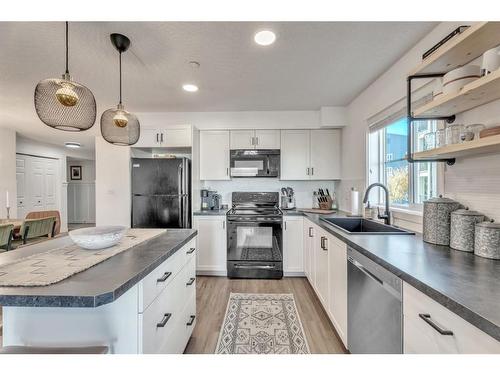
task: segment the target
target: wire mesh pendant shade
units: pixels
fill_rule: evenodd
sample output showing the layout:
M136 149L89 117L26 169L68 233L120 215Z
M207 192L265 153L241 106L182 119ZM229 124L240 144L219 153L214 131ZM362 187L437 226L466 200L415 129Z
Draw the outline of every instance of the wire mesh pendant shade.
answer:
M102 114L100 124L101 122L101 133L104 139L108 142L115 145L128 146L135 144L139 140L140 134L140 124L138 118L133 114L124 110L122 105L118 105L117 108L108 109Z
M39 82L35 89L34 99L35 109L38 116L43 123L58 130L71 131L81 131L89 129L94 125L96 118L96 101L91 91L86 87L74 81L71 81L69 75L65 74L62 79L46 79Z

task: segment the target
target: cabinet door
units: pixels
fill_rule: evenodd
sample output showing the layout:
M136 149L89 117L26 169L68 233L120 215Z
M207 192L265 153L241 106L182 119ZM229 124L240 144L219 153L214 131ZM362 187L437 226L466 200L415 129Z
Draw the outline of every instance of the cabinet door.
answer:
M134 146L135 147L159 147L161 144L161 130L155 129L153 129L141 128L141 132L140 137L138 141Z
M341 131L332 129L323 129L321 130L311 130L310 153L310 162L311 172L310 177L314 180L323 180L340 179L341 175L340 173L341 163L340 159L341 155L340 149Z
M227 268L226 261L227 257L226 236L226 218L223 216L194 216L194 228L198 230L196 257L196 267L197 271L221 275L227 273Z
M316 290L317 294L326 311L328 308L329 299L328 282L329 267L328 260L328 246L329 248L328 234L322 229L318 228L317 231L318 240L314 242L316 242L316 246L314 250L315 254L315 278Z
M255 130L256 144L256 149L280 149L280 130Z
M303 249L303 217L284 217L283 244L283 264L285 273L300 274L304 273L303 257L304 252Z
M254 141L255 135L255 130L230 130L230 149L254 149L255 147Z
M200 131L200 180L229 180L229 131Z
M312 285L314 284L313 277L313 256L314 240L315 230L314 225L308 219L304 219L303 229L304 255L304 272L310 283Z
M310 164L309 162L310 156L309 148L310 130L281 130L281 163L280 180L309 180Z
M183 126L181 127L168 128L161 131L160 138L162 147L191 147L192 143L192 135L190 126Z
M346 347L347 347L347 248L346 244L330 234L327 237L329 272L328 278L329 282L329 301L328 312L333 324Z

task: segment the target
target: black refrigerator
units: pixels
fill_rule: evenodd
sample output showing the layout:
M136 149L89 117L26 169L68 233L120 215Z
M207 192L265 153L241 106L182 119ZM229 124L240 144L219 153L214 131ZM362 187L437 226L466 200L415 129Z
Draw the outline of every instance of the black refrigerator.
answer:
M190 161L186 158L165 159L139 158L132 158L132 228L191 228L190 188Z

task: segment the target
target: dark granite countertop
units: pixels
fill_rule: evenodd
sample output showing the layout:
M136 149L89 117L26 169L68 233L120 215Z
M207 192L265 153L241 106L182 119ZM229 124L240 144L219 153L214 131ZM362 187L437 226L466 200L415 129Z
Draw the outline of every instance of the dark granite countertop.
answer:
M84 271L52 285L41 287L0 287L0 306L64 307L97 307L114 301L123 294L196 236L197 231L190 229L168 229L167 232L135 246L104 261ZM72 242L68 237L62 237L9 252L0 254L0 265L18 258L24 257Z
M347 234L320 219L324 217L333 217L346 216L342 213L331 215L323 215L302 213L311 221L398 276L403 280L491 336L500 341L500 261L491 260L479 257L473 254L455 250L445 246L432 245L424 242L420 234L412 235L361 235Z
M198 210L193 212L193 215L196 216L225 216L229 209L227 208L223 209L217 210Z

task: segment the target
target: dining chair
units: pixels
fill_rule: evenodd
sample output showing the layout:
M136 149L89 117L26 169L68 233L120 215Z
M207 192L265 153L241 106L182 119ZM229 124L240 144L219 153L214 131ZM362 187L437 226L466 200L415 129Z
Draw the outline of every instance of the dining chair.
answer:
M49 218L33 219L28 219L24 220L19 233L21 237L23 244L27 244L28 240L44 237L54 237L55 228L56 222L56 217L47 217Z
M56 219L56 223L54 232L54 236L58 235L60 232L61 221L60 216L60 212L57 210L48 210L44 211L34 211L30 212L26 215L25 219L38 219L51 217L55 217Z
M7 251L11 250L12 238L14 226L13 224L3 224L1 225L0 226L0 248L4 249Z

